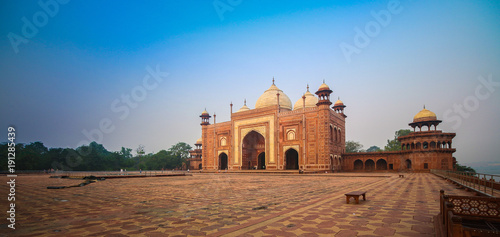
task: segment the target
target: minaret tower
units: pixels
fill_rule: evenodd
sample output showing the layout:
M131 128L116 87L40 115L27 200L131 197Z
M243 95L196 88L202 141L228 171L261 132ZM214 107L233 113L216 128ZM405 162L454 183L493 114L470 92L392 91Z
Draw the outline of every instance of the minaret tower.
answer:
M202 120L201 125L203 126L205 125L209 125L209 123L210 125L209 120L211 117L207 111L205 109L205 112L204 110L200 116Z
M325 84L324 80L323 83L315 94L318 95L319 99L317 106L319 106L321 109L321 105L327 105L327 107L328 109L330 104L331 106L332 102L330 100L330 95L332 92L332 90L330 90L329 86Z
M319 137L317 145L318 145L318 156L314 158L310 157L308 159L317 159L313 162L318 165L324 165L328 164L331 155L333 151L330 145L330 140L332 139L332 135L330 131L330 128L332 112L329 106L333 103L330 100L330 95L332 92L328 85L327 86L323 80L323 83L315 94L319 97L317 105L319 109L318 114L318 133L317 133Z
M200 116L202 121L201 123L202 129L202 165L204 168L205 169L209 167L207 162L207 158L209 157L208 153L209 151L207 142L208 140L208 130L209 120L211 116L209 114L205 109Z
M341 114L345 117L347 117L344 113L344 108L346 107L342 101L341 101L339 97L338 100L335 102L333 107L332 107L335 112Z

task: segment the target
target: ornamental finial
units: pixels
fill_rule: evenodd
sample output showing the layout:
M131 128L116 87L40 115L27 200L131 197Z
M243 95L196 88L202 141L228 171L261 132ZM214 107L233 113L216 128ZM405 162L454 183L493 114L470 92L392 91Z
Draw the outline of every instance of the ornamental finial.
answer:
M275 82L274 75L272 81L273 85L275 85Z
M307 83L307 92L309 92L309 85Z

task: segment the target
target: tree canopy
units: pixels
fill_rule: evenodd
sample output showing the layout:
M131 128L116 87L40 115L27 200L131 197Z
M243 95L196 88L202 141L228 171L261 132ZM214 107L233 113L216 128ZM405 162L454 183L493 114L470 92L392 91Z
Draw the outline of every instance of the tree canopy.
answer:
M186 159L189 158L189 150L193 149L192 148L191 146L183 142L179 142L171 147L169 150L174 156L178 156L182 159Z
M109 151L101 144L92 141L89 145L83 145L75 149L69 148L48 148L41 142L33 142L29 144L16 144L16 170L46 170L50 169L84 171L101 171L127 169L130 170L147 169L151 170L170 169L180 169L189 157L189 151L192 147L184 142L180 142L174 145L167 151L161 150L155 154L145 154L143 145L138 146L141 148L137 155L133 157L131 148L122 147L120 151ZM7 159L8 143L0 143L0 170L7 170Z
M369 152L373 152L382 151L382 149L380 147L376 146L372 146L365 151Z
M463 165L461 165L457 163L456 162L455 167L456 171L465 172L477 173L476 172L476 170L471 167Z
M352 141L346 141L345 150L346 153L362 152L363 145L358 142Z
M403 136L409 135L412 131L408 129L401 129L395 132L395 134L394 139L390 140L387 140L387 144L384 148L385 151L397 151L401 150L401 144L398 139L398 137Z

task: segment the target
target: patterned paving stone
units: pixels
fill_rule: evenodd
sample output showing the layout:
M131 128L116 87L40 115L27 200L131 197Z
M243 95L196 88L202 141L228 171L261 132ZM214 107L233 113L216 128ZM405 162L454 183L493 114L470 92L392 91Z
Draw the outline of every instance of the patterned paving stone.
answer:
M432 219L439 211L439 190L443 189L449 195L472 195L431 174L407 174L403 180L394 173L363 174L361 178L354 173L342 174L296 175L248 174L197 174L181 177L164 177L104 180L83 187L54 190L45 189L49 186L64 186L78 184L80 180L50 179L46 176L18 176L16 183L16 230L12 231L6 227L6 218L0 218L0 236L129 236L134 235L147 236L322 236L425 236L434 234ZM367 190L367 200L356 204L346 204L344 193L355 190ZM0 196L7 196L7 177L0 177ZM7 207L7 200L0 197L0 207Z
M412 217L414 218L412 219L422 222L432 222L432 216L416 215Z
M382 222L388 224L396 223L400 223L401 219L397 218L386 218L382 219Z
M357 231L349 230L342 230L338 232L335 236L336 237L350 237L357 236L358 232Z
M432 227L420 225L413 225L412 228L412 230L414 230L422 234L430 234L434 233L434 231Z
M384 236L393 236L395 234L396 230L391 228L383 227L379 228L377 228L373 233L377 235Z

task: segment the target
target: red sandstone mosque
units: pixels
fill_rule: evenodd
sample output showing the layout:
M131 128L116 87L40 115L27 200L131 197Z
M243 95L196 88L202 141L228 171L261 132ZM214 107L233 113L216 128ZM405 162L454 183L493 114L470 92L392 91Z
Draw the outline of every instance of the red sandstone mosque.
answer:
M331 106L330 96L333 92L324 82L314 94L307 91L293 106L288 96L276 86L273 78L273 85L258 98L254 110L245 105L234 113L231 103L231 121L217 123L215 114L213 118L213 124L209 124L212 116L205 110L201 115L202 138L196 141L194 150L190 151L189 168L195 170L215 171L220 170L291 170L314 171L426 171L432 169L452 170L455 160L451 155L456 151L451 146L455 133L444 133L436 128L440 122L434 113L425 108L414 116L413 122L409 124L415 131L408 135L397 138L402 144L401 151L377 152L345 153L345 121L347 116L343 113L346 106L339 99Z

